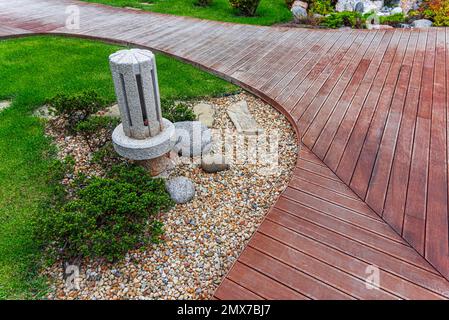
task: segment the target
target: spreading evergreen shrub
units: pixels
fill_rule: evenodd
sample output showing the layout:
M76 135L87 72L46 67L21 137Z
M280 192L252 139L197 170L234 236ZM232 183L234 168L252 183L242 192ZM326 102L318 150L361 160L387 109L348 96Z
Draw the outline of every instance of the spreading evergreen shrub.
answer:
M153 217L158 213L171 207L172 201L167 193L162 179L152 179L143 167L127 165L119 165L112 168L107 177L82 177L75 182L74 191L72 197L65 201L60 200L47 204L42 210L36 221L37 239L52 253L68 259L83 257L99 257L113 260L121 258L128 251L151 241L157 242L163 229L162 224Z
M261 0L229 0L230 3L232 7L238 10L242 15L249 16L254 16L259 5L260 1Z
M332 13L326 17L324 19L322 23L325 26L329 28L351 27L352 28L363 28L365 25L365 18L361 14L357 12L347 11L339 12Z
M106 101L98 95L97 91L89 90L80 93L68 95L66 94L59 94L46 102L50 107L50 109L55 115L62 116L66 119L67 123L66 129L72 133L75 131L75 128L79 122L87 120L88 117L106 107Z

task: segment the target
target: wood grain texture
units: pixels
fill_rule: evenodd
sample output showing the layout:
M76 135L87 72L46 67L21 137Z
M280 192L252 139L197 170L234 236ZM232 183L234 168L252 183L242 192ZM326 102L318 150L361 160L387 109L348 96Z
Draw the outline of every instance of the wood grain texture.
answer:
M247 247L226 276L215 294L217 299L449 299L448 177L449 139L449 29L437 28L418 30L322 30L263 27L209 21L122 9L70 0L0 0L0 38L34 34L62 34L97 39L147 48L173 56L233 82L254 93L275 107L287 117L297 131L300 151L290 184L269 212ZM66 29L66 7L75 4L80 8L80 30ZM380 276L379 288L370 289L365 284L375 266Z

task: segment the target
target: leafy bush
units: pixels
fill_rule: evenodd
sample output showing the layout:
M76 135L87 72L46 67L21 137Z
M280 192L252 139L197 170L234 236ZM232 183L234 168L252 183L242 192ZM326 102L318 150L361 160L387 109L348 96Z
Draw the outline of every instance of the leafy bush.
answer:
M449 26L449 0L423 0L420 6L419 11L424 18L429 19L433 21L435 26Z
M81 135L84 139L91 150L93 150L93 146L92 144L93 138L97 137L98 138L104 130L111 131L119 124L120 120L116 118L104 116L92 116L85 120L81 121L77 123L74 129L74 132Z
M353 28L363 28L365 24L365 19L360 13L356 12L346 11L338 12L332 13L328 16L324 18L322 24L330 28L350 27Z
M45 244L50 251L68 259L82 257L101 257L111 260L119 259L129 250L146 243L150 240L157 242L163 229L161 223L156 220L150 218L161 211L169 208L173 204L165 189L163 179L152 179L143 168L136 166L119 165L114 167L106 177L81 178L76 183L76 187L73 198L65 204L61 202L49 204L39 216L36 222L37 230L37 239Z
M309 6L309 11L316 14L325 15L329 14L334 12L334 9L332 5L331 0L311 0Z
M161 103L162 114L164 118L165 118L172 122L187 121L192 121L196 119L196 116L191 107L185 104L181 103L176 103L172 100L162 100Z
M238 10L242 15L249 16L254 16L261 0L229 0L230 3L232 7Z
M69 95L59 94L47 101L47 103L54 114L62 116L67 120L67 125L66 129L73 133L78 122L86 120L90 115L94 114L106 106L105 100L100 97L97 92L91 90L89 91L84 91L78 94Z
M213 0L196 0L195 4L198 6L202 6L204 7L208 6L212 4Z
M404 14L402 13L399 13L395 14L387 16L380 16L379 19L379 23L381 24L394 26L400 24L400 23L404 23L406 18Z

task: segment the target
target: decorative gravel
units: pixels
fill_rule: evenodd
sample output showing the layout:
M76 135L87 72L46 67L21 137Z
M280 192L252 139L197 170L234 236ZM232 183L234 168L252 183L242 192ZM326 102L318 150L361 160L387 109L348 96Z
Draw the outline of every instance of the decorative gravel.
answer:
M172 210L160 215L159 219L164 222L165 235L162 244L148 246L145 250L130 251L123 260L115 263L87 260L82 261L80 265L80 290L67 290L64 283L62 261L43 271L50 277L52 289L47 298L54 299L206 299L210 298L222 279L245 246L278 196L286 187L295 164L297 152L297 145L294 131L284 116L257 98L247 93L241 93L236 95L202 101L216 106L214 129L234 128L226 112L226 107L233 103L244 99L248 102L249 108L260 127L269 132L276 129L279 134L279 170L273 175L260 175L260 164L232 164L230 170L212 174L203 172L198 163L183 163L176 167L170 176L184 176L189 178L196 184L196 196L190 203L176 205ZM65 138L50 130L49 134L53 135L60 150L59 157L70 154L78 161L77 169L92 172L99 171L98 167L89 166L89 150L81 138Z

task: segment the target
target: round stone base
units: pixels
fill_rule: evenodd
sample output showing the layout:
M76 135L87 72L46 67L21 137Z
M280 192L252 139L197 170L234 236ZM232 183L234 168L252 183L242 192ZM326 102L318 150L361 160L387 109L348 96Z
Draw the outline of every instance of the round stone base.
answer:
M175 126L168 120L163 118L163 130L158 135L141 140L128 137L124 133L122 124L118 125L113 132L112 139L114 148L119 155L132 160L146 160L158 158L167 153L172 149L176 141Z

